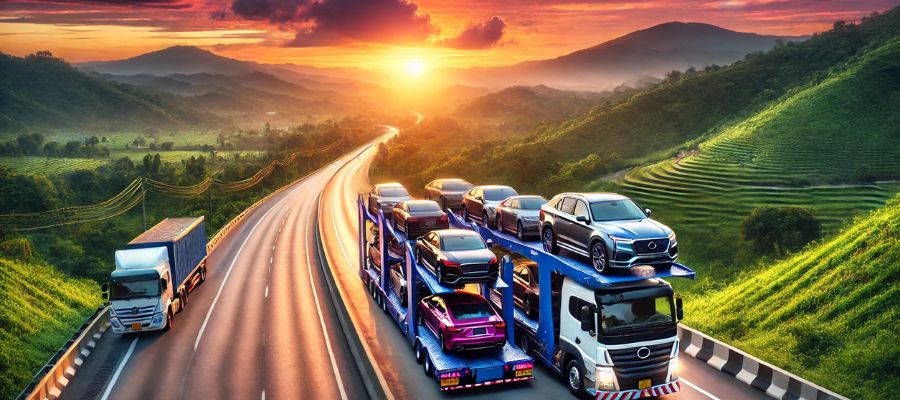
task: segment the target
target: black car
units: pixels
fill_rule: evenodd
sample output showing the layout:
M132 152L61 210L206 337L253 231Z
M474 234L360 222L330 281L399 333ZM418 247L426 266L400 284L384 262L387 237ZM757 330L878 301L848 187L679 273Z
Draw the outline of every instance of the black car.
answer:
M463 205L463 195L475 185L461 179L454 178L452 179L438 179L431 182L425 186L425 199L438 202L442 210L446 211L449 209L460 209Z
M456 229L435 230L416 240L416 261L433 272L439 281L443 284L453 285L469 283L489 282L497 279L499 268L498 259L479 235L473 231Z

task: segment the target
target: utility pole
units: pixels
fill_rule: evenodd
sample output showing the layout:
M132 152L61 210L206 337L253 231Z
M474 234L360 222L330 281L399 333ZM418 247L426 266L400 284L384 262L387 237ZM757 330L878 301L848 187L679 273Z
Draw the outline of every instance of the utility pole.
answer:
M142 178L141 184L142 198L141 202L142 208L142 222L143 230L145 231L147 230L147 226L146 207L145 207L147 192L145 186L145 182Z

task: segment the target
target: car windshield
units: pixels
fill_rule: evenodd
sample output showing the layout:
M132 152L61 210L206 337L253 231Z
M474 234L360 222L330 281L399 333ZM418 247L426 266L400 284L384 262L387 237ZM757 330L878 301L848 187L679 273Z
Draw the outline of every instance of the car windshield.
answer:
M408 192L404 188L400 187L390 187L386 188L382 188L379 190L380 196L389 197L403 197L408 196Z
M657 324L668 324L674 322L672 303L670 297L661 296L659 297L651 297L619 302L611 304L601 304L601 325L604 332L613 332L617 330L630 329Z
M428 202L422 203L412 203L408 205L409 211L414 212L427 212L440 211L440 207L436 203Z
M453 191L465 191L471 188L471 184L466 183L462 182L443 182L441 185L442 190Z
M145 280L125 282L117 281L110 282L109 290L110 300L118 300L143 297L156 297L160 295L160 284L158 280L153 279L151 280Z
M627 198L622 200L616 200L597 202L591 204L591 210L594 221L636 220L646 218L644 212L632 201Z
M527 210L539 210L542 205L547 203L547 200L542 197L526 197L519 199L520 205L520 209Z
M493 314L488 304L479 302L480 303L466 303L448 304L450 311L455 319L463 319L486 318L490 318Z
M494 188L490 189L484 189L484 199L488 201L500 201L505 199L508 197L517 195L516 191L510 188Z
M475 250L483 249L487 248L480 236L470 236L445 236L441 239L442 249L448 251L456 251Z

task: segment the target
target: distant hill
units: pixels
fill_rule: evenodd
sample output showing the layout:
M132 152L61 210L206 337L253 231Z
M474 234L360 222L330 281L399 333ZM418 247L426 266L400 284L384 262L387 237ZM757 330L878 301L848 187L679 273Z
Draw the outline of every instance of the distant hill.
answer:
M900 383L897 371L900 349L896 342L900 329L900 196L885 207L858 221L837 236L780 262L760 266L718 289L685 300L688 324L761 358L853 399L885 399L885 389Z
M146 92L130 86L107 81L86 75L61 60L44 53L21 58L0 53L0 132L14 132L40 128L55 129L96 129L103 130L142 129L150 126L176 128L219 124L220 120L209 114L199 112L173 97Z
M191 46L174 46L122 60L106 62L94 62L75 64L80 69L88 70L115 75L128 75L147 74L161 76L173 74L188 74L211 73L230 75L244 75L256 71L256 64L223 57L206 50Z
M704 23L669 22L634 32L607 42L552 59L525 62L506 67L472 69L459 72L461 81L488 87L542 84L560 88L583 90L598 90L609 89L624 83L633 84L649 77L662 78L668 71L685 69L692 67L700 69L713 64L725 65L741 59L748 53L770 50L779 40L800 40L800 37L780 37L737 32Z

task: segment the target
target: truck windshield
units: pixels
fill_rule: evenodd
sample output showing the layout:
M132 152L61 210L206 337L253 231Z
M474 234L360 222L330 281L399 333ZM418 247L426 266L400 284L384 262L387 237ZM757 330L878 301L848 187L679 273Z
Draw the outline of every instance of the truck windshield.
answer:
M673 323L674 316L671 298L665 296L636 299L609 304L601 304L601 326L604 332L614 333L623 330L630 330L653 325L667 325Z
M151 280L144 280L123 282L121 281L112 281L109 286L110 300L119 300L144 297L156 297L160 295L160 285L159 280L153 279Z
M617 200L596 202L591 204L590 206L594 221L634 220L647 218L644 213L632 200Z

